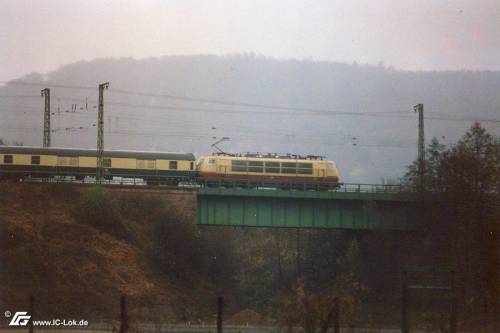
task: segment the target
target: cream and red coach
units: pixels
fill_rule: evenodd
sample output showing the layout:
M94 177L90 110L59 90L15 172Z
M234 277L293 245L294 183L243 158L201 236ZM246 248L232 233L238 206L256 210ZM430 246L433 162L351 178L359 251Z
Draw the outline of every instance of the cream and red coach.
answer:
M0 146L0 179L17 179L29 177L71 176L80 179L89 176L95 176L97 160L95 149L42 148L34 147L24 147ZM104 175L107 180L114 177L131 178L141 178L152 184L162 183L162 182L174 184L183 181L194 181L196 174L194 169L195 159L193 154L187 153L149 152L133 151L104 151Z

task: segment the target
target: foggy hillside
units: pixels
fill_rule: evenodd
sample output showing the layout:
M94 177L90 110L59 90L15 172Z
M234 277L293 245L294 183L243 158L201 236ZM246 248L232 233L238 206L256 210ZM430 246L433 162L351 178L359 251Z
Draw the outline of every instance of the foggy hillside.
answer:
M231 152L259 151L325 155L336 162L344 182L380 182L381 177L394 179L402 176L406 166L416 157L417 117L413 110L414 104L423 103L425 108L427 142L434 135L447 144L452 143L466 131L474 119L498 119L500 107L500 72L472 72L464 71L434 72L409 72L378 66L324 62L271 59L252 55L222 56L174 56L136 60L130 58L84 61L64 66L45 75L32 74L0 87L0 138L10 142L19 141L27 145L42 145L43 101L39 91L46 86L51 88L52 130L52 146L96 148L97 83L110 81L110 88L105 93L105 148L121 149L195 152L197 156L211 152L210 144L223 136L231 138L220 146ZM482 122L490 132L499 134L498 122ZM172 96L218 101L236 102L223 104L196 100L172 98ZM270 108L262 106L278 106L282 108ZM352 113L370 114L361 116Z

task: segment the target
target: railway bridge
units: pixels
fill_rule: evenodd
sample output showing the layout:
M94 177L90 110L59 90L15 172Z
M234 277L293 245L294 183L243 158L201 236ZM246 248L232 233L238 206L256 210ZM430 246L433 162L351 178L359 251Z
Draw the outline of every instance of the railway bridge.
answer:
M281 189L273 189L255 186L244 188L233 186L210 186L202 186L197 189L197 203L198 225L212 225L299 228L345 229L370 230L378 229L393 230L412 230L417 227L415 218L418 207L418 201L413 190L400 186L384 185L345 184L335 190L325 191L304 191Z
M144 182L105 181L101 184L111 191L126 191L177 195L188 192L196 201L197 213L197 225L208 225L255 227L341 229L368 230L417 230L416 218L420 204L414 189L396 185L354 184L343 184L339 187L327 190L311 189L306 183L303 190L296 187L279 189L257 183L230 183L202 182L178 185L178 187L170 186L166 183L148 187ZM33 183L55 183L68 182L75 185L95 186L95 182L70 181L49 179L32 179L27 181Z

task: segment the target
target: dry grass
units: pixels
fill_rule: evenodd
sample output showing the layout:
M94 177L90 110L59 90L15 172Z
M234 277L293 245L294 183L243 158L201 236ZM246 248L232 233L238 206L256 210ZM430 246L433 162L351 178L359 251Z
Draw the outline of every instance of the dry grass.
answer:
M75 216L82 194L89 188L67 185L1 183L0 188L0 277L0 309L26 310L29 296L34 294L37 305L37 312L40 316L57 317L77 316L83 318L117 319L119 311L119 298L122 293L130 296L131 305L148 303L161 304L165 317L174 317L174 308L179 292L173 289L165 282L158 279L144 257L151 235L147 224L147 212L158 205L164 205L194 218L194 196L169 192L154 191L143 193L118 189L104 190L116 202L118 215L134 237L131 241L124 241L90 226L77 222ZM42 332L51 332L51 330L36 330Z

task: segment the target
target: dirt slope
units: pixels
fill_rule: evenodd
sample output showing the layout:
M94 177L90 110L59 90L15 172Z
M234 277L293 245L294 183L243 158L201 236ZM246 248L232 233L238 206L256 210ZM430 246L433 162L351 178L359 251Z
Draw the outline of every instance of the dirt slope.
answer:
M193 216L194 199L189 195L174 195L166 193L142 193L106 190L107 196L113 198L115 205L113 213L127 232L127 238L119 237L81 221L82 198L90 189L76 186L0 183L0 308L15 311L27 310L29 295L35 296L38 317L62 317L112 320L118 318L120 294L128 295L130 311L140 318L141 308L160 309L155 315L167 319L176 320L182 311L184 292L164 278L158 276L147 257L147 251L151 246L151 228L144 226L146 213L140 210L148 203L153 206L163 203Z

